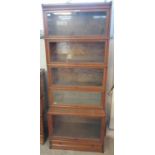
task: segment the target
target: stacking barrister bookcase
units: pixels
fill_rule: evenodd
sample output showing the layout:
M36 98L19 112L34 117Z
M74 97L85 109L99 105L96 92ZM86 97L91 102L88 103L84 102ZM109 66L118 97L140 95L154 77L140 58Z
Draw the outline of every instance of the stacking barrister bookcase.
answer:
M48 113L48 120L49 138L50 148L61 149L81 150L86 151L95 151L104 152L104 141L106 125L105 120L106 115L105 112L105 99L107 75L108 54L109 38L111 3L93 3L91 4L68 4L46 5L42 5L44 22L45 40L46 53L48 73L48 83L49 101L50 107Z

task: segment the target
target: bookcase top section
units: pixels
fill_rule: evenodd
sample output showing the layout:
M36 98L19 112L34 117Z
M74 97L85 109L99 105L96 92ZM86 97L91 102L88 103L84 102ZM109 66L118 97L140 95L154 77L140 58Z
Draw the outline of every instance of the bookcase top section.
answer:
M99 3L99 2L97 3L78 3L74 4L76 3L72 4L74 3L70 3L54 4L42 4L42 7L43 11L57 10L66 9L78 9L93 8L91 9L95 8L102 9L107 9L111 8L112 2L103 3Z

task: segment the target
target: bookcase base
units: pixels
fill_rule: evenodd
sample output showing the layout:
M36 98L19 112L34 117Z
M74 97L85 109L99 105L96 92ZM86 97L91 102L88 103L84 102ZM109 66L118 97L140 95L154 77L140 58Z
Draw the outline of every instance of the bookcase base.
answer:
M49 141L49 145L50 149L59 149L68 150L81 151L96 152L104 152L104 145L99 143L95 142L88 141L88 142L81 140L71 140L67 139L69 140L64 140L60 138L59 140L54 140L54 139Z

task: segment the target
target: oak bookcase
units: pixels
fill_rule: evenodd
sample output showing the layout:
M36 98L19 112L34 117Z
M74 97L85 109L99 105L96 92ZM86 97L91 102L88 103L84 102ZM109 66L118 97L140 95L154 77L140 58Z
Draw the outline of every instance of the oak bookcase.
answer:
M50 5L44 4L42 5L44 24L44 32L48 77L48 91L49 101L48 122L49 138L50 148L78 150L104 152L104 141L106 126L106 115L105 110L107 71L110 24L111 3L90 3L88 4L60 4Z

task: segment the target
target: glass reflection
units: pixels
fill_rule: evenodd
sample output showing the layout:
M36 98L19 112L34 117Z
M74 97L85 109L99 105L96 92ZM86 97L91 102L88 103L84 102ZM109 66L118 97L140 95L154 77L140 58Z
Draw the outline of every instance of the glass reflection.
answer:
M104 35L105 31L106 16L106 12L83 12L77 11L75 12L56 12L48 14L47 13L48 25L48 35Z

